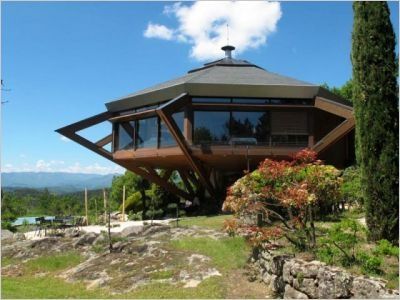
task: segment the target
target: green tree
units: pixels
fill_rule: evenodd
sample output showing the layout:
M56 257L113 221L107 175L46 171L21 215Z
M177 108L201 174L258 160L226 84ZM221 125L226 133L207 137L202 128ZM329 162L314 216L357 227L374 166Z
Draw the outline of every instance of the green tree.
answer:
M146 201L147 197L146 195L146 191L149 187L149 182L141 177L129 171L126 171L125 174L114 178L112 184L110 196L111 205L112 209L118 209L122 202L123 188L125 184L126 194L127 198L136 192L140 192L142 201L143 215L144 220L147 208Z
M372 240L388 239L393 242L398 241L399 214L398 179L398 102L397 65L395 59L395 37L392 25L390 21L390 12L386 2L362 2L353 3L354 17L351 58L353 66L353 88L356 125L356 156L361 168L362 185L365 196L366 212L366 219L369 230L368 237Z
M340 87L328 87L330 86L326 83L323 83L321 86L325 88L331 92L335 94L340 96L346 100L353 102L353 80L351 79L349 79L345 84Z

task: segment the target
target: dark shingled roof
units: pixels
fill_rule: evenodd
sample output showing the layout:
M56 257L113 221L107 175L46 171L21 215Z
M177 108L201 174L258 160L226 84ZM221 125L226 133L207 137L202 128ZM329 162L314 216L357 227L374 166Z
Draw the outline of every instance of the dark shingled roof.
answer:
M245 60L239 60L227 57L213 62L205 63L203 67L191 70L185 75L153 86L139 91L108 103L106 104L108 111L116 111L154 104L171 99L180 94L186 92L193 96L260 97L291 98L313 98L321 93L325 95L327 91L319 86L306 82L269 72L264 69ZM345 104L349 104L345 101L335 96L333 100Z

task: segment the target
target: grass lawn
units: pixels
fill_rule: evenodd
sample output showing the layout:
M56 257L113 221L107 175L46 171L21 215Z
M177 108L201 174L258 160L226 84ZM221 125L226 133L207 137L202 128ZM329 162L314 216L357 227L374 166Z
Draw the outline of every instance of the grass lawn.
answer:
M223 227L224 220L232 218L232 215L219 215L215 216L203 216L191 217L183 218L179 220L179 225L182 226L197 226L210 229L221 230Z

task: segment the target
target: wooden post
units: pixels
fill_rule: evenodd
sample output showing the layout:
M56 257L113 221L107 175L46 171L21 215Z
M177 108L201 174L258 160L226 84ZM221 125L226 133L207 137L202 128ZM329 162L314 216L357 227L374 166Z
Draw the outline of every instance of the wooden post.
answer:
M89 224L88 217L88 205L87 192L87 188L85 188L85 208L86 222L86 226L90 225Z
M124 184L123 187L123 197L122 201L123 199L122 204L122 221L125 222L125 202L126 192L126 188Z
M96 225L98 222L98 217L97 204L97 200L98 199L94 198L95 204L95 219Z
M103 193L104 207L104 221L106 225L107 219L107 206L106 193L105 189L103 189Z

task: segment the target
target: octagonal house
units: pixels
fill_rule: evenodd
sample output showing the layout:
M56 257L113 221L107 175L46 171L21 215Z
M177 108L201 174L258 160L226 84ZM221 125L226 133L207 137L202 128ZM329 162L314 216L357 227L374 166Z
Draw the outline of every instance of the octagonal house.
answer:
M242 175L244 170L252 170L265 158L287 159L296 152L307 147L316 151L321 159L340 168L354 161L354 122L353 109L349 102L316 85L272 73L247 61L232 58L233 46L224 46L225 57L188 72L183 76L140 91L106 104L107 111L57 130L61 134L184 199L191 200L205 192L212 197L221 197L229 184ZM103 122L112 122L112 129L103 139L93 142L81 136L77 132ZM173 171L178 171L184 185L181 189L170 178ZM111 150L106 150L106 146L111 144Z

